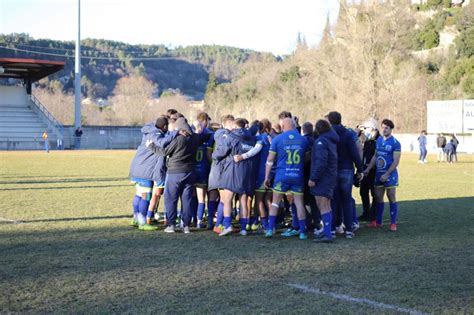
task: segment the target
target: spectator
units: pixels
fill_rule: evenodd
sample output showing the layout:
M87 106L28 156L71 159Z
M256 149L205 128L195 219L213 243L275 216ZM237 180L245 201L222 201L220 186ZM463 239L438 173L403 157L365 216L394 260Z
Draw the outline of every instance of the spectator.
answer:
M437 142L438 155L437 156L438 162L443 162L446 160L445 155L446 138L440 133L437 138L436 142Z
M59 136L57 139L57 149L59 150L63 150L63 140L62 136Z
M376 219L376 212L375 189L374 185L376 173L376 169L372 169L368 174L368 175L364 177L360 183L360 194L362 202L363 211L362 215L358 219L361 221L372 221ZM376 142L379 136L379 131L375 128L368 128L365 134L366 140L363 147L363 157L362 159L365 170L367 168L375 153L376 149Z
M455 135L453 133L451 140L451 142L453 143L454 149L453 154L453 158L455 161L453 162L458 162L457 155L457 148L459 144L459 142Z
M426 155L427 157L427 142L426 131L424 130L422 130L420 135L418 138L420 153L418 163L419 163L423 164L427 162Z
M42 138L44 142L44 146L46 153L49 153L49 143L48 134L47 130L45 130L42 135Z
M75 131L74 136L75 141L75 145L74 146L76 150L78 150L80 149L81 141L81 137L83 133L83 132L81 128L82 127L78 127Z
M446 158L446 162L448 163L452 163L453 161L453 157L455 148L454 145L453 141L449 141L445 146L444 150Z

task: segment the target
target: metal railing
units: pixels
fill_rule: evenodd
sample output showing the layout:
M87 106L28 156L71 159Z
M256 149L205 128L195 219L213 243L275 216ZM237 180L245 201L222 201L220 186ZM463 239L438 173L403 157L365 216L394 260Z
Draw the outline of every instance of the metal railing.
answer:
M57 130L59 132L60 136L60 137L64 137L64 127L47 109L33 94L30 95L32 103L36 106L39 111L43 113L45 116Z

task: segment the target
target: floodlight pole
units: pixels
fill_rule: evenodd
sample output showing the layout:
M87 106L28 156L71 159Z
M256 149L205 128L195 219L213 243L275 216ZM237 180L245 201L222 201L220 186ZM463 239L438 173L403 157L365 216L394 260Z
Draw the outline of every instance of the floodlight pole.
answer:
M81 127L81 64L80 55L81 57L80 48L80 0L78 0L78 11L77 36L75 52L75 116L74 114L75 119L74 124L76 129Z

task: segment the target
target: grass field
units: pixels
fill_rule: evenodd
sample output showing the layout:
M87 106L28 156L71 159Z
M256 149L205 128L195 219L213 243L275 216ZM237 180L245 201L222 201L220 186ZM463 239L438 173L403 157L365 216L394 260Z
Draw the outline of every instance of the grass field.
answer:
M391 233L385 228L378 230L361 229L354 240L339 238L331 245L278 237L269 240L260 235L236 236L222 239L209 232L199 231L189 234L166 235L162 232L142 232L129 227L133 189L127 177L133 151L64 151L60 152L0 152L0 312L39 313L296 313L332 313L343 314L366 313L404 313L403 309L390 309L348 298L365 299L425 313L474 313L474 157L460 155L461 163L450 165L436 163L431 155L429 164L419 166L414 155L404 154L400 168L401 186L399 190L399 232ZM310 287L304 291L289 284ZM4 219L23 221L16 224Z

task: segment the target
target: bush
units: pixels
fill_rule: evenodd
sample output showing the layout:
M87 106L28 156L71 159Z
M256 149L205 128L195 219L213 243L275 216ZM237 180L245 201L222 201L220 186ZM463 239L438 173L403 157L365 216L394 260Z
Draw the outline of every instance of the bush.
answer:
M420 38L423 44L423 48L426 49L430 49L438 46L439 42L439 33L434 30L435 29L431 29L425 31L420 34Z
M467 29L461 32L461 33L456 39L456 43L458 50L460 56L469 58L474 55L474 27L471 27Z
M462 87L463 92L467 94L467 97L474 97L474 74L471 74L468 76L463 80Z

